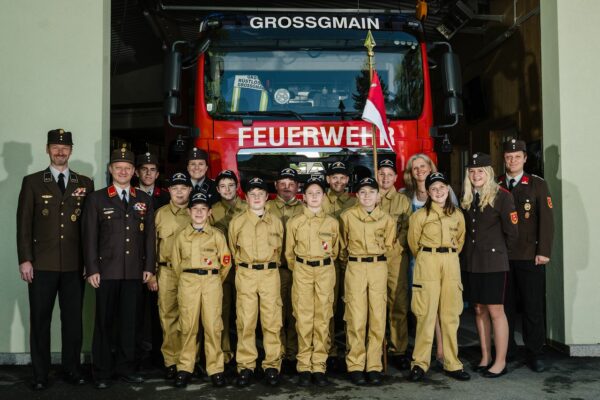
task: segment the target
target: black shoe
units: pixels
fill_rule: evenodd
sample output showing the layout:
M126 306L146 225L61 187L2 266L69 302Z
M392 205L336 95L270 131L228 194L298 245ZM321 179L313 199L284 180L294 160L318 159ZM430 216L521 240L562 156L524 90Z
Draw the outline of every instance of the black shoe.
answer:
M363 371L353 371L349 373L352 383L359 386L365 385L367 383L364 375Z
M176 375L174 383L175 388L186 388L191 379L192 374L188 372L184 371L178 371Z
M316 385L320 387L324 387L329 385L329 382L327 378L325 373L319 372L312 374L313 381Z
M383 379L381 372L377 371L370 371L366 373L366 378L369 383L373 385L379 385L382 383Z
M539 373L544 372L546 368L545 364L543 360L539 358L533 358L529 363L530 368L535 372Z
M406 370L410 369L410 367L411 359L406 355L396 355L390 357L391 359L391 363L399 370Z
M32 389L35 391L42 391L47 389L48 388L48 384L47 381L43 380L37 380L39 381L34 381L32 384Z
M273 368L267 368L265 371L265 379L267 383L271 386L277 386L279 383L279 373L277 369Z
M217 373L212 375L211 376L211 380L214 387L223 387L227 384L226 383L225 377L223 373Z
M298 386L305 387L307 387L311 385L311 373L308 371L303 371L299 373L299 375Z
M135 384L139 384L144 383L144 381L143 377L137 374L123 374L118 377L123 381L127 383Z
M252 370L248 369L242 369L238 375L237 379L236 380L236 385L240 387L245 387L250 385L252 380L253 372Z
M496 378L500 377L508 373L506 366L502 371L498 373L494 373L488 370L482 373L482 376L486 378Z
M489 364L487 365L477 365L472 367L472 371L480 374L488 370L493 364Z
M172 365L167 367L166 367L164 376L166 380L170 380L174 379L177 374L177 372L176 365Z
M445 374L450 377L457 380L462 381L466 381L470 380L470 374L465 371L461 369L462 370L448 371L444 371Z
M101 390L107 389L109 386L109 382L106 380L96 380L95 383L95 388Z
M77 373L70 372L65 374L63 378L65 382L76 386L85 384L86 382L82 375L78 373Z
M408 378L410 382L417 382L423 379L425 372L422 368L418 366L414 366L412 369Z

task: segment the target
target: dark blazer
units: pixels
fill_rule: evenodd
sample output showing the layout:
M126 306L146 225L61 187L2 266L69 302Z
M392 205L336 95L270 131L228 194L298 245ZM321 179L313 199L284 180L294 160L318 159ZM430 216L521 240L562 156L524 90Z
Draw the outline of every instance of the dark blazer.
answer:
M76 271L82 269L83 262L80 238L81 227L80 223L88 195L94 191L94 185L90 178L71 171L64 195L61 192L48 167L47 169L24 177L19 196L17 212L17 244L19 264L28 261L32 262L34 270L53 271Z
M519 234L518 241L509 253L509 260L532 260L539 254L550 258L554 231L554 224L552 210L552 201L547 184L543 179L537 176L524 173L520 181L511 191L519 218ZM505 174L499 177L499 184L505 188L509 187Z
M470 272L501 272L509 270L509 264L508 251L514 246L518 236L518 219L512 196L507 190L500 187L492 207L486 206L482 212L472 204L470 208L464 211L466 224L466 236L465 245L463 250L464 254L463 270Z
M170 202L170 194L167 189L162 188L157 186L155 186L151 196L153 203L154 210L156 211L162 207Z
M206 176L200 188L199 192L200 191L206 194L211 205L213 205L222 199L220 195L216 189L216 182L207 177ZM198 191L194 186L192 191Z
M141 190L130 187L130 196L127 210L122 202L114 186L113 185L90 194L83 218L84 257L86 268L86 275L100 273L102 279L142 279L143 271L155 272L155 235L153 202L150 196Z

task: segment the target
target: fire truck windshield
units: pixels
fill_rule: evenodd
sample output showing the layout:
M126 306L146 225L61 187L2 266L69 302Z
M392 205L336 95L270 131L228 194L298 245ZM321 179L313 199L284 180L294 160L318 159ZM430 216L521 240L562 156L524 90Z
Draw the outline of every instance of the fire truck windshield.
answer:
M299 119L306 120L332 120L360 118L369 88L369 77L367 55L363 44L366 36L366 30L314 30L298 29L294 31L275 29L264 30L258 33L248 29L230 29L216 32L211 39L211 46L205 54L205 108L214 119L240 119L250 115L254 119L277 120ZM377 44L375 51L375 67L380 77L386 101L386 109L389 119L415 119L421 114L424 96L423 71L421 52L417 39L406 32L377 31L373 33Z

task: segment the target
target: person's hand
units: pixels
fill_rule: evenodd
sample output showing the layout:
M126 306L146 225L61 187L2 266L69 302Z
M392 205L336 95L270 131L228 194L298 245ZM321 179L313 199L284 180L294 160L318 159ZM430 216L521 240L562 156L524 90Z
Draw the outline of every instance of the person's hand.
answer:
M154 292L158 291L158 285L157 280L155 276L151 277L147 283L148 290Z
M535 258L535 265L543 265L547 264L550 260L550 258L540 255L536 255Z
M100 275L98 272L87 277L87 280L89 284L93 287L97 289L100 285L100 279L101 281Z
M147 283L154 275L152 272L144 271L143 274L143 283Z
M21 279L31 284L34 277L34 273L32 263L29 261L25 261L19 265L19 268Z

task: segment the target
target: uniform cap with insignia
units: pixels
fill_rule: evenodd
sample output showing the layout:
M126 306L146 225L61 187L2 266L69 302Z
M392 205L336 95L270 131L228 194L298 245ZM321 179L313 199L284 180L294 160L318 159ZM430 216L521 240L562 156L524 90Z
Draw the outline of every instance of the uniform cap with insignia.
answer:
M215 184L218 185L221 179L230 179L234 180L237 185L238 181L236 174L231 170L224 170L219 173L215 179Z
M292 168L284 168L279 172L277 180L285 179L289 179L293 180L297 182L298 180L298 174L296 170Z
M350 172L345 163L341 162L342 161L337 161L330 165L328 170L327 171L327 175L342 174L346 175L350 175Z
M251 190L256 188L268 191L268 188L266 182L262 179L258 177L254 177L249 180L247 184L247 192Z
M428 190L431 185L436 182L441 182L447 185L448 185L448 181L443 173L439 172L434 172L429 174L426 178L425 183L426 190Z
M205 150L194 147L189 151L188 156L188 161L193 160L204 160L208 162L209 157L207 152Z
M360 180L356 185L355 192L358 192L361 188L366 187L371 187L377 190L379 190L379 188L378 184L373 178L369 177L365 177Z
M184 173L180 172L175 172L172 176L169 181L169 186L182 185L188 186L191 187L192 185L191 181L188 176Z
M47 136L47 145L54 144L73 145L72 138L72 133L65 131L62 129L49 130Z
M111 153L110 162L111 164L117 162L127 162L133 164L131 165L135 165L135 156L133 152L127 149L125 145L122 148L113 150Z
M378 169L385 168L389 168L396 172L396 166L394 161L390 159L383 159L379 161L378 165Z
M517 139L512 139L503 143L503 151L506 153L521 151L526 152L526 145L525 141Z
M322 175L318 175L314 174L316 175L311 175L305 183L303 187L303 193L306 193L306 191L311 185L316 184L320 186L323 190L324 192L326 189L326 185L324 177Z
M491 158L488 154L479 152L474 154L473 154L467 166L467 168L477 168L491 166Z
M138 155L136 159L136 167L139 167L145 164L152 164L158 166L158 157L148 152L146 152L146 153Z
M199 204L204 204L211 208L211 207L210 203L206 194L202 192L195 192L191 197L189 201L189 208L192 208L194 205Z

